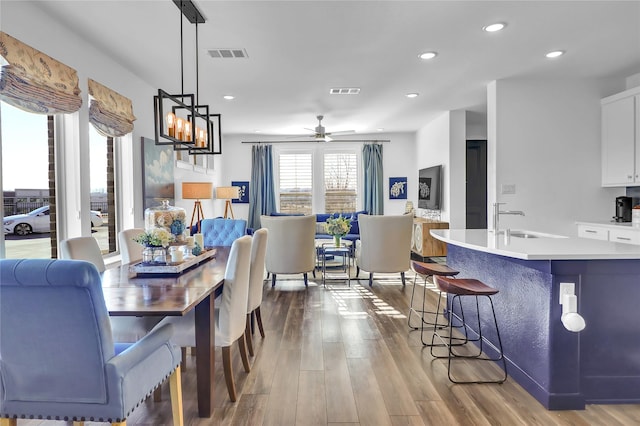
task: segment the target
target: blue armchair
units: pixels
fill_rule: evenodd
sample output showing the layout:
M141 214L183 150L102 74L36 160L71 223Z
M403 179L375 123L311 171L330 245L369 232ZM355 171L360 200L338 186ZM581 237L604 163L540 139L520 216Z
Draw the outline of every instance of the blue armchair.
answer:
M123 425L133 409L148 397L166 378L170 377L174 426L183 424L180 376L180 350L169 342L173 330L171 326L158 328L134 344L116 348L113 342L108 314L102 292L100 276L95 266L87 261L38 259L0 259L0 424L14 426L17 418L52 419L79 422L91 420Z
M232 219L217 218L213 219L203 219L200 224L205 246L207 247L218 246L231 246L235 240L247 234L247 221L242 219Z

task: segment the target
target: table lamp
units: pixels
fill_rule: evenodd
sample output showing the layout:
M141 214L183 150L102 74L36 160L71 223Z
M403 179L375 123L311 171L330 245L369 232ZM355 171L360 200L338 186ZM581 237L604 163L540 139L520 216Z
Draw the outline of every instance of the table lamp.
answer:
M232 210L231 199L238 199L240 196L240 187L236 186L231 186L227 187L216 187L216 199L225 199L226 201L225 205L224 218L228 218L229 214L234 220L234 215Z
M197 213L197 219L196 223L198 223L205 217L203 212L200 199L212 199L212 182L182 182L182 199L195 199L194 208L189 228L192 229L195 217Z

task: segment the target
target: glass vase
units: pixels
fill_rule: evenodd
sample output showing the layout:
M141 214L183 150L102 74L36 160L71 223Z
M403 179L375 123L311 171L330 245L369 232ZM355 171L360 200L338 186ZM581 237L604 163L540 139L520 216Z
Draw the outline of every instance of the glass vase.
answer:
M169 200L163 200L161 205L145 209L145 230L148 231L157 228L161 228L174 235L175 241L177 245L184 244L184 232L186 228L186 211L182 208L169 205Z
M167 263L167 250L163 247L152 246L148 246L143 249L142 256L142 263L149 266L166 265Z
M336 247L340 247L341 245L341 236L339 235L334 235L334 244Z

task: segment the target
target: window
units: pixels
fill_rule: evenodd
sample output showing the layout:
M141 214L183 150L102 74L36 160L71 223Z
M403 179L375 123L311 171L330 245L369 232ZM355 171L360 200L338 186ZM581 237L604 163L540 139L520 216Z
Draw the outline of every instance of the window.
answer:
M103 254L111 253L116 251L114 178L113 171L113 138L104 136L97 132L93 125L89 125L90 154L90 201L92 233L96 239Z
M2 173L4 208L3 215L3 227L6 232L4 244L4 258L56 258L55 198L48 195L55 193L54 176L53 120L51 116L29 113L2 102L0 109L2 116ZM53 207L49 215L49 205Z
M329 213L357 211L360 168L359 148L335 150L325 146L319 146L300 150L280 149L275 156L276 180L276 191L279 196L279 213L297 213L308 214L324 212Z
M356 211L357 192L357 155L354 153L326 153L324 156L324 191L325 213L344 212L352 212Z
M293 213L312 214L313 172L312 155L309 151L308 153L283 153L278 156L279 163L279 213Z

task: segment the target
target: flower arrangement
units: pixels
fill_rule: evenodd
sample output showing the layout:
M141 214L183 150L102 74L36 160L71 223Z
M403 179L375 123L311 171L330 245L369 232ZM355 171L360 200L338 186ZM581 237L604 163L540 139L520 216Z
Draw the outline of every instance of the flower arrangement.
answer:
M165 229L163 228L155 228L148 230L133 239L136 242L140 244L145 246L156 247L168 247L175 239L174 235Z
M351 228L351 218L344 217L340 214L337 218L332 215L326 220L325 227L326 233L335 237L341 237L348 234Z

